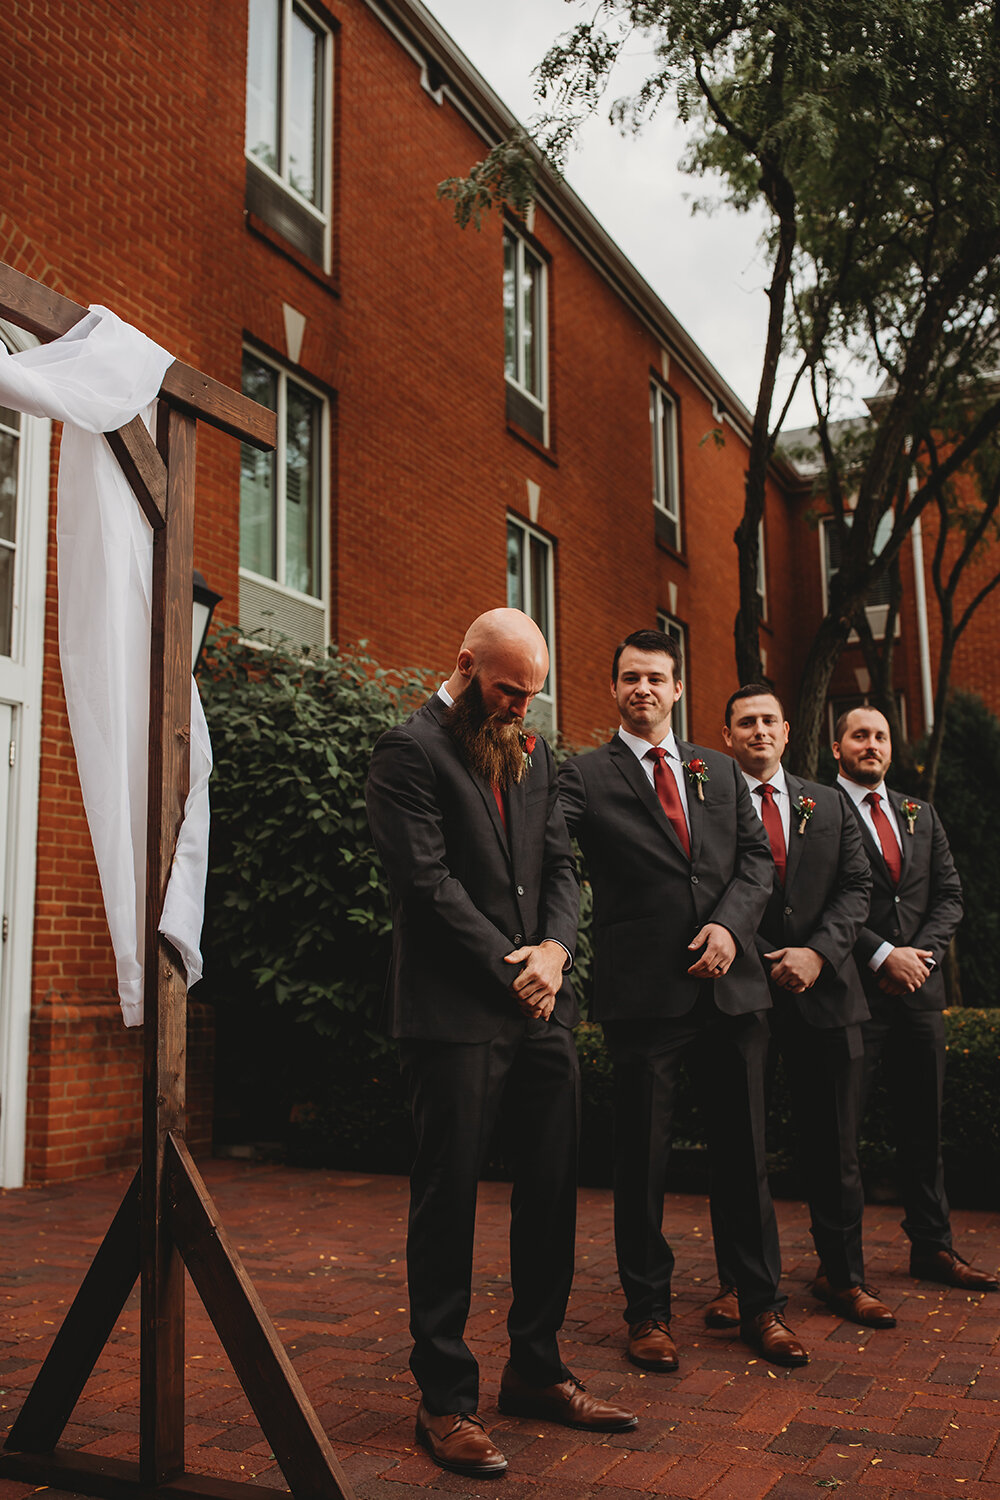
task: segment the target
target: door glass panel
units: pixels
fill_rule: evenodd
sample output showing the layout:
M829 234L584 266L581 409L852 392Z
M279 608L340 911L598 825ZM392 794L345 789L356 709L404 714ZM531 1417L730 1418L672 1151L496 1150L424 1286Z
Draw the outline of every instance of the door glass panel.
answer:
M15 554L12 548L0 545L0 656L10 657L12 653L12 632L14 565Z
M12 543L15 539L17 494L19 438L0 429L0 538Z

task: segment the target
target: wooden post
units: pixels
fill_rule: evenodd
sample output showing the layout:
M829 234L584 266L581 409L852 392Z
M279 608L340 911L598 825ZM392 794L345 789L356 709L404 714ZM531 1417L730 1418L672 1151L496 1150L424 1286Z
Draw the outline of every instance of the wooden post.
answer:
M265 1500L274 1490L184 1472L184 1270L185 1262L296 1500L354 1500L353 1493L261 1302L253 1288L184 1144L186 1049L186 978L181 958L157 931L189 785L191 724L191 633L196 430L198 418L262 449L276 446L276 415L177 361L163 378L155 448L138 418L107 439L153 530L153 558L144 976L143 1163L76 1297L0 1454L0 1475L119 1500L152 1500L166 1495L218 1500ZM55 1447L139 1273L141 1279L140 1454L138 1466ZM48 341L68 332L87 311L0 263L0 314Z

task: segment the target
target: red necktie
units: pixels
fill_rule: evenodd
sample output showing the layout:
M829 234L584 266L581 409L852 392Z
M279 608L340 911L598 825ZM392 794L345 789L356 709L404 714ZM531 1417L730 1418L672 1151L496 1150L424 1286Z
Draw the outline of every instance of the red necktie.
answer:
M501 820L505 833L507 832L507 824L502 792L498 784L493 784L492 789Z
M872 819L881 847L886 866L894 884L898 884L900 878L902 865L899 847L887 815L881 809L881 795L871 791L864 799L870 806Z
M663 747L655 747L646 752L646 758L654 759L653 785L665 814L675 830L686 855L690 858L690 839L683 806L674 776L664 763L667 752Z
M787 857L787 848L780 814L774 800L774 788L770 783L757 786L753 790L761 796L761 818L769 838L773 858L778 878L783 887L785 880Z

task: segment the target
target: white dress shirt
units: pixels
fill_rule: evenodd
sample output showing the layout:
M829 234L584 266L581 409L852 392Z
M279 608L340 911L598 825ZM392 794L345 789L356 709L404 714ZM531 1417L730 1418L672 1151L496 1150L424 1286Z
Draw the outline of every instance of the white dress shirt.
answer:
M652 748L662 748L667 752L664 763L674 777L690 837L690 818L688 808L688 796L685 772L675 737L672 730L654 747L650 742L632 734L620 725L618 735L636 756L651 786L655 787L654 777L655 759L648 756Z
M782 766L779 764L773 776L764 780L745 771L741 772L751 793L751 800L758 817L761 817L763 797L757 794L756 789L763 785L769 785L773 788L774 796L773 800L779 814L787 851L790 843L791 808L789 791Z
M887 820L902 854L902 844L897 821L886 791L884 780L874 787L863 786L838 773L837 784L851 799L860 812L877 846L881 849L881 840L873 819L873 805L865 800L871 792L878 794L885 805ZM886 940L876 949L869 961L869 966L874 972L879 969L895 945Z

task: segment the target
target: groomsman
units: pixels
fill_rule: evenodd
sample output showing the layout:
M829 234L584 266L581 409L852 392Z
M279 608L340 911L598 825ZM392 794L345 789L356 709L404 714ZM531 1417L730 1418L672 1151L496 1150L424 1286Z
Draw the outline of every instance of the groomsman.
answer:
M810 1209L812 1235L821 1265L812 1290L842 1316L870 1328L894 1327L895 1316L866 1284L862 1243L864 1196L857 1150L863 1071L861 1025L869 1013L851 952L867 913L872 879L856 820L835 789L798 779L780 765L790 732L780 701L768 685L755 682L740 688L726 704L724 738L741 770L770 843L775 870L774 888L755 939L768 977L772 1003L769 1020L773 1044L783 1057L791 1097L798 1161ZM720 1294L705 1312L709 1326L726 1326L737 1319L731 1260L724 1225L713 1204L713 1226L720 1271Z
M647 1370L676 1369L678 1356L670 1331L673 1253L663 1233L664 1187L681 1059L696 1066L705 1100L718 1210L728 1228L743 1338L767 1359L785 1365L805 1365L809 1356L783 1319L777 1227L766 1176L763 1093L769 995L754 938L770 894L773 868L767 841L739 771L727 755L675 740L670 714L681 692L679 649L668 635L651 629L631 634L614 653L610 686L622 724L607 746L569 760L560 771L560 800L586 857L594 893L595 1013L603 1026L615 1074L614 1208L616 1252L625 1301L629 1360Z
M997 1291L1000 1284L994 1275L974 1269L954 1249L944 1180L941 1141L941 1113L946 1050L943 1015L946 997L940 964L963 913L960 882L941 821L930 804L905 797L884 787L892 752L889 724L880 712L865 705L839 716L832 752L839 763L838 787L855 815L874 877L870 913L853 950L871 1013L863 1024L865 1098L880 1068L889 1091L896 1124L898 1170L905 1214L902 1224L911 1242L910 1275L973 1291Z

